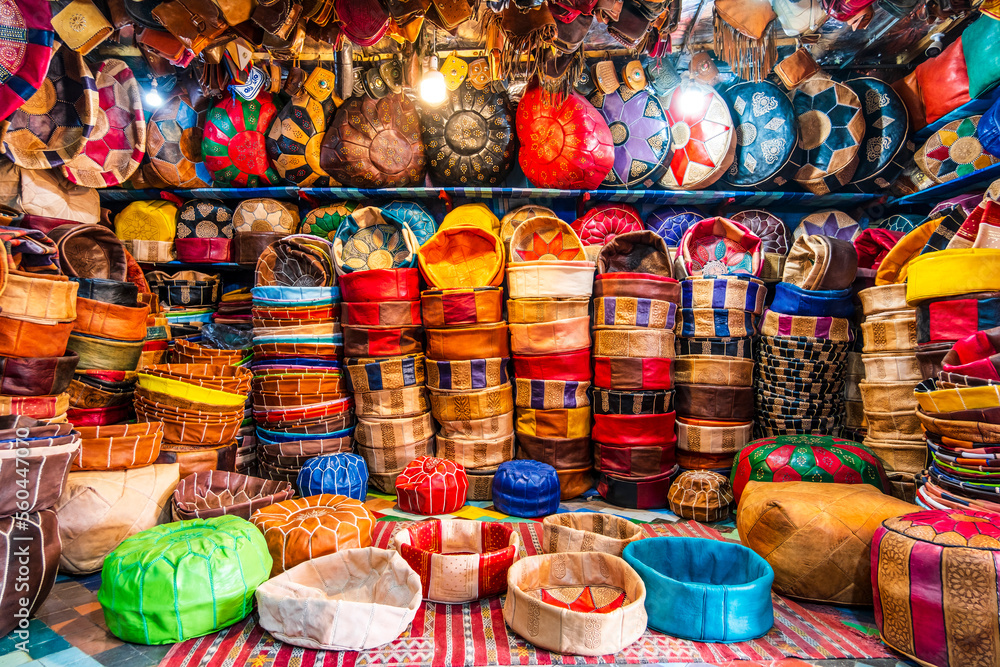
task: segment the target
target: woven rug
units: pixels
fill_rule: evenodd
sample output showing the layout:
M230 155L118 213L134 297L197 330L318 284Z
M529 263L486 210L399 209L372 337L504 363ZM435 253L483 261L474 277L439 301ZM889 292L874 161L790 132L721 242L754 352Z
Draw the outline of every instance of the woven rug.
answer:
M425 602L418 611L409 631L398 639L378 649L359 652L318 651L287 645L274 639L258 625L256 614L219 633L176 644L161 663L161 667L228 667L239 664L254 667L352 667L360 665L459 667L478 665L532 665L619 664L778 659L786 657L816 659L893 657L879 642L839 622L834 614L825 614L774 595L775 625L767 635L754 641L729 644L709 644L676 639L648 629L639 640L615 655L590 657L555 654L531 646L507 628L502 615L502 598L495 597L463 605L448 605ZM723 539L715 529L693 522L673 524L645 524L641 527L651 536L681 536ZM541 523L518 523L527 556L541 553ZM373 546L387 548L400 522L378 522L373 532Z

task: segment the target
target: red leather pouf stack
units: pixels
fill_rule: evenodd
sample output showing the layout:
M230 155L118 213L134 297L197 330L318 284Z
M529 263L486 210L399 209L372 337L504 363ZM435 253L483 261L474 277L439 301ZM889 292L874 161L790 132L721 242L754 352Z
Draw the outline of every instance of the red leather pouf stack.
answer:
M677 472L674 400L672 369L675 352L675 328L680 292L678 283L672 276L672 267L666 244L656 233L646 230L629 232L616 236L600 250L594 293L594 345L593 434L595 465L599 473L598 491L609 503L630 508L659 508L668 506L667 493Z
M342 319L344 326L346 367L355 399L355 410L358 420L355 436L356 449L368 466L370 484L385 493L395 493L395 479L412 460L435 452L435 429L425 386L424 333L420 309L419 271L416 267L359 270L341 275L340 280L343 292Z
M574 498L592 487L591 416L589 390L591 377L588 302L592 292L595 263L587 260L580 239L570 226L553 216L543 212L527 218L513 230L510 242L510 260L507 271L510 299L507 305L516 380L516 432L519 445L518 458L536 460L552 466L559 475L561 499Z

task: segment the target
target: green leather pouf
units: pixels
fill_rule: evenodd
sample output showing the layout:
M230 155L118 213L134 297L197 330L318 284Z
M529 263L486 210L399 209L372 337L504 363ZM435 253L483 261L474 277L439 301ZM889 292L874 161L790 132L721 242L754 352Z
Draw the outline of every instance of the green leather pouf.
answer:
M169 523L143 531L125 540L104 562L101 587L98 596L109 632L125 641L141 644L173 643L215 632L241 620L253 610L255 589L269 578L272 562L263 536L254 525L240 517L226 516Z

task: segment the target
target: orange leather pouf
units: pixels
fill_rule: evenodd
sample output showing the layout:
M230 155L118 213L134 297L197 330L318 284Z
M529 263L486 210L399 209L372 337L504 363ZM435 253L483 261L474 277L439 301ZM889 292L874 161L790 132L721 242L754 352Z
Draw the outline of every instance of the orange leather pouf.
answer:
M261 509L253 514L250 519L263 533L273 560L272 577L307 560L346 549L367 547L372 545L371 531L376 519L360 502L342 495L322 494L284 501Z

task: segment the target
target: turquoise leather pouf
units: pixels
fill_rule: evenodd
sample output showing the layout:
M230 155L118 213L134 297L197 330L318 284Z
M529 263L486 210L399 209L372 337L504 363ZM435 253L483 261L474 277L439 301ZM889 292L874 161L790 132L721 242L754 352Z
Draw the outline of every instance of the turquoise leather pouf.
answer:
M701 538L662 537L643 539L626 545L622 556L636 571L645 584L647 592L645 602L649 627L671 636L695 641L728 643L745 641L765 635L774 623L771 588L775 575L770 565L753 551L739 544Z
M250 521L234 516L222 516L159 525L128 538L105 559L98 599L103 609L108 630L124 641L140 644L159 644L174 643L215 632L242 620L253 610L255 589L269 578L272 562L264 537Z

